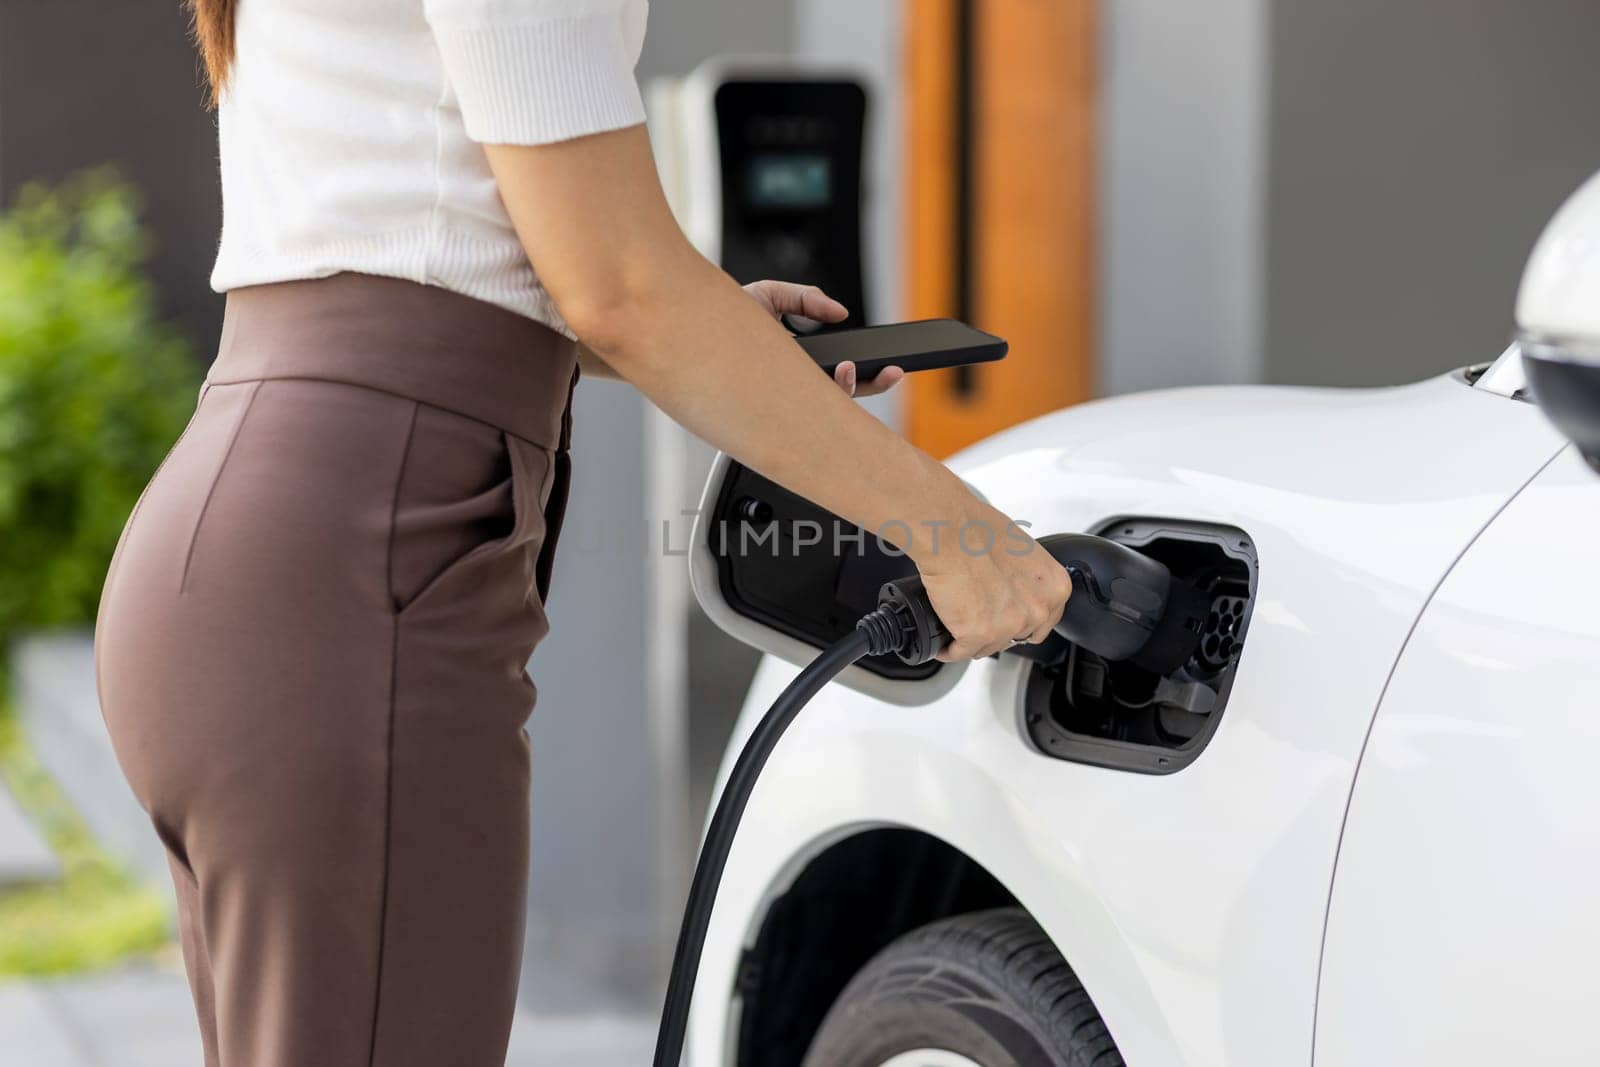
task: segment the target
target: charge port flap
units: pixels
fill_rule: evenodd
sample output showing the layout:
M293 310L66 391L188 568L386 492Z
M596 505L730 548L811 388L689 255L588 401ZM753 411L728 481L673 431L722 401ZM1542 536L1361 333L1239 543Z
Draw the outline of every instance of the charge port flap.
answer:
M911 561L849 523L719 453L705 487L691 539L690 574L695 596L714 624L742 642L801 666L854 627L857 620L876 606L878 589L885 581L915 573ZM839 681L864 693L899 704L918 705L939 698L955 684L967 665L933 662L911 667L892 655L867 658L840 675Z

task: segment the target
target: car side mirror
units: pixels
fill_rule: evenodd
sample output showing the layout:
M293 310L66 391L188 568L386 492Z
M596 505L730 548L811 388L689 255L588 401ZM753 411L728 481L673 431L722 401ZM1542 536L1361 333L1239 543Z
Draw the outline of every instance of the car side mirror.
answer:
M1572 346L1525 338L1522 343L1523 364L1530 391L1537 404L1563 434L1574 443L1590 466L1600 473L1600 350L1581 351Z

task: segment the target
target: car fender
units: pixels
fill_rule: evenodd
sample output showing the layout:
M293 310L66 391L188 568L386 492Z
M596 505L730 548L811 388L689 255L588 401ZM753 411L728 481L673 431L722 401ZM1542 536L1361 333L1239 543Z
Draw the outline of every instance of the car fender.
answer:
M834 685L798 716L757 785L728 865L701 972L701 990L730 990L741 950L757 930L767 902L826 844L864 825L887 824L919 829L958 848L1000 880L1044 927L1083 980L1128 1062L1144 1067L1277 1067L1309 1058L1321 940L1340 833L1367 730L1396 658L1428 597L1473 538L1563 443L1533 407L1446 377L1384 390L1202 389L1098 402L1033 421L970 449L950 464L999 507L1042 533L1099 528L1123 515L1237 526L1251 537L1261 562L1253 618L1226 711L1208 746L1192 764L1171 775L1143 775L1057 760L1035 750L1019 723L1026 663L1015 656L975 664L950 693L924 708L899 708ZM705 995L696 1001L694 1063L722 1063L731 1016L727 998ZM748 695L736 746L794 669L768 660Z

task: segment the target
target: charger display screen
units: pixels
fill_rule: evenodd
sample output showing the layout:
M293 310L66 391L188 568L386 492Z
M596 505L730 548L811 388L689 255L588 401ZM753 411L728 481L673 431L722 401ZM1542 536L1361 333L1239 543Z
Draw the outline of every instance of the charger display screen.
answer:
M774 209L818 208L830 204L833 194L832 162L826 154L762 154L751 157L748 166L747 194L752 206Z

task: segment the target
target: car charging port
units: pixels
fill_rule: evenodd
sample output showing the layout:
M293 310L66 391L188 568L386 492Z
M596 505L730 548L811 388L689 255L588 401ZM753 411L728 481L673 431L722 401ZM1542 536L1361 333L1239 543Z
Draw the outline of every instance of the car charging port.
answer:
M1036 648L1025 691L1024 712L1028 733L1041 752L1060 759L1147 773L1171 773L1195 760L1220 722L1244 646L1257 580L1257 559L1253 543L1243 531L1228 526L1155 519L1122 519L1095 532L1162 562L1189 592L1194 605L1186 625L1199 628L1199 641L1185 664L1161 674L1132 661L1112 662L1068 642L1054 640Z

